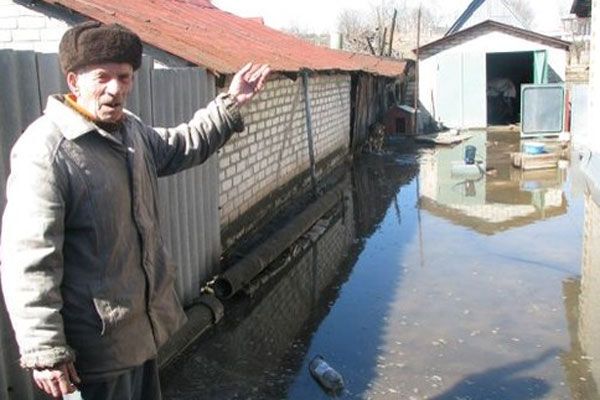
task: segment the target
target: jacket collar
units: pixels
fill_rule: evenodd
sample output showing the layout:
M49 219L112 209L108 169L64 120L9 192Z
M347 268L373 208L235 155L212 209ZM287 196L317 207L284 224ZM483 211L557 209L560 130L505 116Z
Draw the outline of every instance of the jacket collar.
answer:
M44 114L50 118L55 125L59 128L61 133L66 139L71 141L91 132L96 132L110 140L120 144L122 143L115 139L113 135L105 131L89 120L72 108L64 103L64 99L63 95L50 95L48 99Z
M97 127L90 121L64 103L63 95L53 95L48 97L48 99L44 114L50 118L54 124L56 124L65 138L69 140L73 140L87 133L97 130Z

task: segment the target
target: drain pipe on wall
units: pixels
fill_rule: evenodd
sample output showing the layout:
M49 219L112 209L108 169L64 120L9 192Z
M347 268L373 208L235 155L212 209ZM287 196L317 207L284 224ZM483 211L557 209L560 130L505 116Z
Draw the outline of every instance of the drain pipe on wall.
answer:
M215 294L203 293L193 306L185 311L189 321L158 351L158 362L160 369L164 368L177 358L184 350L206 331L216 324L223 318L225 311L223 303L219 299L229 298L246 286L300 237L312 228L323 216L344 199L344 189L338 185L310 205L283 228L241 260L215 279L215 281L211 286Z
M310 162L310 172L313 194L315 198L318 196L316 173L316 165L314 149L314 143L312 127L312 123L311 106L309 88L309 70L302 70L301 72L305 104L306 116L306 122L307 138Z
M224 315L224 306L213 294L202 294L192 306L186 310L186 315L188 319L187 323L160 348L158 352L158 362L159 368L164 368L179 356L183 351L206 331L221 320Z
M343 199L343 190L336 188L323 195L316 201L309 206L282 229L272 236L242 259L216 278L213 287L216 296L221 299L226 299L231 297L259 274L302 235L308 230L327 212Z

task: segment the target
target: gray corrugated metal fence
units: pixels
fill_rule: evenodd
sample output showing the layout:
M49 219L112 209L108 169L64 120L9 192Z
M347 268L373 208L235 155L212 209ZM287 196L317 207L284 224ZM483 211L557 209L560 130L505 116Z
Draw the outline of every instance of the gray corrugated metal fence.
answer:
M5 184L9 171L9 151L19 135L31 121L41 114L39 87L37 76L37 65L35 53L29 52L0 51L0 79L0 155L2 159L0 165L0 207L3 211L5 204ZM18 351L6 313L3 297L0 295L0 336L2 340L0 351L0 399L34 399L34 392L29 376L20 369Z
M218 164L216 154L203 165L177 175L159 180L160 202L160 215L165 241L178 268L177 290L184 304L189 304L199 293L200 285L216 273L221 251L218 200ZM12 145L23 130L41 114L48 95L67 91L63 76L60 70L57 55L7 50L0 50L0 155L0 211L5 207L5 184L9 171L9 155ZM196 109L208 103L215 95L214 79L202 69L192 68L173 70L153 70L153 59L145 58L142 67L136 75L136 82L127 107L139 115L145 122L160 126L172 125L188 120ZM0 298L0 399L34 400L37 391L32 388L29 376L18 367L18 353L1 295Z
M198 295L199 284L218 272L217 268L221 251L219 213L219 193L218 158L216 154L201 166L183 172L171 177L159 180L159 191L161 195L161 222L167 245L178 267L177 290L186 304ZM154 126L170 126L189 120L197 108L207 104L214 96L215 86L213 81L204 70L187 68L175 70L154 70L152 76L153 122Z

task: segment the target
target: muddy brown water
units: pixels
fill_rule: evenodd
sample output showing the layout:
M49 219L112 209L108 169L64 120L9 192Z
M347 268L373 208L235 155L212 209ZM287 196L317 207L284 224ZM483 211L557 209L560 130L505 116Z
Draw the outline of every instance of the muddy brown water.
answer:
M600 378L600 346L596 344L600 325L599 265L586 265L599 258L581 256L596 251L584 234L584 198L572 194L571 170L565 163L558 169L524 173L511 167L509 153L520 147L513 134L480 132L467 142L451 148L413 148L408 140L380 155L367 155L357 160L345 179L347 199L328 215L321 227L305 236L291 266L251 296L239 296L227 312L226 318L194 344L161 375L165 399L331 399L310 376L307 365L319 353L345 377L346 389L338 398L471 400L488 399L600 399L595 381ZM458 165L468 144L475 146L482 171L465 171ZM598 213L587 213L587 218L598 218ZM600 223L588 220L587 227Z

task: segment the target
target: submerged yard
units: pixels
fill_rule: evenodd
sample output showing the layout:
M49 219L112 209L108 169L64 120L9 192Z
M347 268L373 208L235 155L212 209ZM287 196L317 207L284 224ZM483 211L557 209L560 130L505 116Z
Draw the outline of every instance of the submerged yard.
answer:
M412 148L410 139L382 155L367 155L357 160L345 179L346 201L326 216L321 228L304 236L311 245L298 251L296 259L277 279L238 299L222 321L161 374L165 399L325 399L331 397L311 378L307 363L319 353L344 376L346 387L338 398L379 399L599 399L594 377L600 358L585 352L586 344L600 329L593 316L579 310L599 302L599 294L587 283L598 279L590 266L583 267L584 198L574 194L572 172L566 164L560 169L524 173L509 166L509 152L519 149L515 134L479 132L467 142L454 147ZM452 163L462 160L467 143L477 147L477 159L485 163L487 172L469 176L453 170Z

